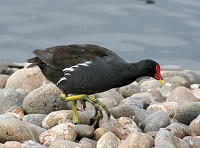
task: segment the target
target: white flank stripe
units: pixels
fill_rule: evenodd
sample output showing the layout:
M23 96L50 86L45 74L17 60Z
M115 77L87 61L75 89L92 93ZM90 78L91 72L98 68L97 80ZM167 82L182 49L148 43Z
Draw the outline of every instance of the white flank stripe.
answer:
M63 69L63 71L74 71L74 68L72 67L68 68Z
M85 63L82 63L77 65L85 66L89 66L89 65Z
M70 73L66 73L63 75L70 75Z
M57 85L62 81L66 80L67 78L66 77L62 77L57 83Z
M72 68L77 68L78 66L79 65L76 65L72 66Z

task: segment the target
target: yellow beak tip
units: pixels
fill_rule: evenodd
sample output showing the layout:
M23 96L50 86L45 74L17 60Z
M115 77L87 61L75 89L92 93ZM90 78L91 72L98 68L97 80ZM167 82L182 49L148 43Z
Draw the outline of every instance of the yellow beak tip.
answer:
M163 80L157 80L160 84L164 85L165 83L165 81Z

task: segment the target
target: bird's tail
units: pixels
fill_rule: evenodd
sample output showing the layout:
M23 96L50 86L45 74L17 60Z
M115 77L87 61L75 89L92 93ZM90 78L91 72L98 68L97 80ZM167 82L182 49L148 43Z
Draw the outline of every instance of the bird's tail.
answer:
M28 59L27 62L30 63L32 63L26 68L32 68L30 67L39 66L37 65L41 64L41 59L40 61L38 57L33 57L35 58Z

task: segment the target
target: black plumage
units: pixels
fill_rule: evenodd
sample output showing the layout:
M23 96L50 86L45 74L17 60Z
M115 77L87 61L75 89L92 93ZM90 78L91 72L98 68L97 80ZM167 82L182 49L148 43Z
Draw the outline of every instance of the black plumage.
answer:
M135 80L139 77L144 76L148 76L156 78L157 80L162 79L160 72L161 71L157 72L156 65L160 65L154 61L149 59L140 61L136 63L128 63L121 58L113 52L105 48L95 45L87 44L82 45L73 45L57 46L49 48L45 50L38 50L40 49L34 51L36 57L28 60L28 62L33 63L30 66L38 65L47 79L51 81L67 94L71 93L74 94L91 94L101 92L108 90L112 88L120 87L129 84ZM159 78L154 76L159 74Z

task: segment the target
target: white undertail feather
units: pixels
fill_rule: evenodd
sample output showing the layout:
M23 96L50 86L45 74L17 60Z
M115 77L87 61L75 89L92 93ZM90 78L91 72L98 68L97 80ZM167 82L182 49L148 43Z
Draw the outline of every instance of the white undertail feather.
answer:
M58 86L60 82L61 83L63 81L67 80L66 76L71 74L68 72L72 72L76 69L74 68L78 68L79 66L83 66L88 67L90 63L91 65L92 61L88 61L86 62L77 64L77 65L72 66L68 68L64 68L63 70L64 74L64 78L63 76L57 83Z

